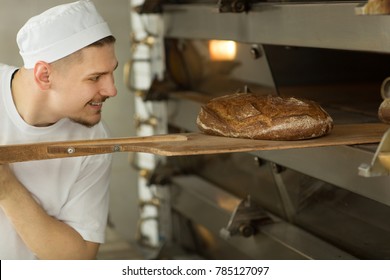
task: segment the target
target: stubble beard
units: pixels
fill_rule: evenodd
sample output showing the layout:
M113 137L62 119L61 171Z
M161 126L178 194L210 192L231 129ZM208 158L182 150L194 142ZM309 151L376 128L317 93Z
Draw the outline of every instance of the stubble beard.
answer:
M100 120L100 117L98 121L93 121L95 122L88 121L82 118L70 118L71 122L72 120L73 122L84 126L90 128L96 125L100 122L101 118ZM101 114L101 110L100 109L97 113L97 114Z
M84 126L90 128L96 125L100 122L101 118L97 121L92 122L84 119L81 117L79 118L70 118L71 120L72 121L76 123ZM104 103L108 98L107 96L100 101L98 102ZM102 110L100 110L95 113L101 115ZM90 102L87 104L88 105Z

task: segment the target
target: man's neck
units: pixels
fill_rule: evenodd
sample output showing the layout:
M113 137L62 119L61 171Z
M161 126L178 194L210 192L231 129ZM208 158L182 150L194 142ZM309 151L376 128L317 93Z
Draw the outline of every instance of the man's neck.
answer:
M30 70L22 68L13 73L11 83L11 90L14 103L17 110L19 114L24 121L30 125L39 127L48 126L52 124L45 121L44 122L42 112L45 102L44 95L38 92L38 91L34 86L33 75Z

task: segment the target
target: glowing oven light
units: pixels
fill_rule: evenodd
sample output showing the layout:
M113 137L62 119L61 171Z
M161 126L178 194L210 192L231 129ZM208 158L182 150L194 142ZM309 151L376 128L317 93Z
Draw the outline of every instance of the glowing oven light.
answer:
M218 40L210 40L209 43L209 47L210 59L213 60L234 60L236 56L236 44L234 41Z

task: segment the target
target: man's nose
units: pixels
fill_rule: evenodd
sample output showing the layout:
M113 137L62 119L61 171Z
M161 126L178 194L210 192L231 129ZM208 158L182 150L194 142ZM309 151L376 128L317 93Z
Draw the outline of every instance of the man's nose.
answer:
M105 88L105 89L101 91L101 95L109 97L113 97L117 95L117 90L115 86L116 85L113 85L109 88Z
M113 77L112 78L107 80L107 81L103 87L100 91L100 93L102 96L113 97L117 95L117 89L115 85Z

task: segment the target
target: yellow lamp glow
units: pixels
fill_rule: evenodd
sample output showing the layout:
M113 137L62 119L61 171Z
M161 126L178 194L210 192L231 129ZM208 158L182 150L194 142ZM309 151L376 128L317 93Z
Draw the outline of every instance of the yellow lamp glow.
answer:
M236 44L234 41L220 40L210 40L209 43L209 47L210 59L213 60L220 60L218 61L225 60L234 60L236 56Z

